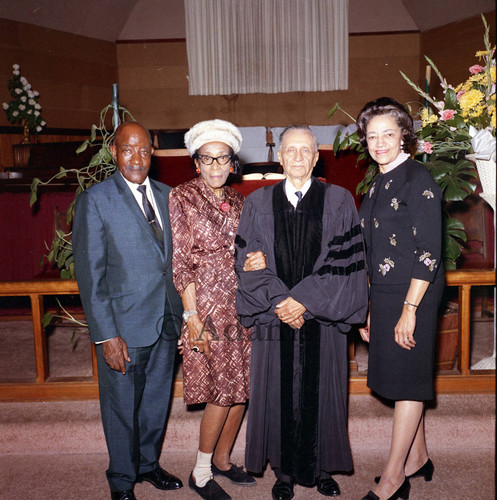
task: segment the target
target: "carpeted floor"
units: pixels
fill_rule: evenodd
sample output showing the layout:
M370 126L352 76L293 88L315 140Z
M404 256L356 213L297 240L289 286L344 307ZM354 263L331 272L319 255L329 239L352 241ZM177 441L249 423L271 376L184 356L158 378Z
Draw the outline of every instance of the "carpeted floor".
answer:
M64 500L83 498L97 500L109 498L105 475L107 457L97 401L61 401L57 402L30 402L0 403L0 498L15 500L47 499ZM494 496L495 395L440 395L435 402L429 405L426 415L426 432L430 455L435 464L435 473L432 483L426 483L421 479L412 480L411 500L429 499L446 500L492 500ZM353 475L335 475L342 489L341 499L359 500L373 485L372 477L380 473L388 452L391 427L392 409L375 397L356 395L350 396L349 413L349 433L355 468ZM201 411L187 411L181 399L174 399L160 463L178 476L186 483L195 457ZM267 470L255 487L245 488L236 487L223 478L218 481L236 499L248 500L269 499L274 477L271 470ZM200 498L186 487L174 492L159 492L148 484L138 484L135 491L139 500L160 499L191 499ZM244 421L232 457L235 462L242 464L246 425ZM324 498L314 489L296 487L296 500Z
M105 474L108 460L97 401L60 401L56 402L0 402L0 500L69 500L82 498L96 500L110 499ZM435 474L432 482L426 483L420 478L412 480L411 500L491 500L495 498L495 395L440 395L427 407L426 432L430 455L435 464ZM358 500L374 487L372 478L379 474L387 456L391 431L392 408L373 396L350 395L349 414L349 433L355 469L352 475L334 475L341 487L343 500ZM187 482L194 460L202 411L186 411L181 399L174 399L168 424L161 462L164 467L182 478L186 487L174 492L160 492L147 483L137 485L135 490L138 500L164 499L179 500L201 498L188 488ZM0 380L29 379L35 376L31 323L27 321L0 322ZM76 333L72 344L73 327L57 327L48 337L51 376L89 376L91 372L89 339L87 333ZM234 486L224 478L219 478L219 482L235 500L249 500L270 499L274 477L271 470L267 470L254 487L244 488ZM473 327L472 363L493 353L493 322L474 322ZM245 421L234 447L233 460L242 464L246 425ZM296 486L294 499L324 499L316 490ZM363 344L358 344L357 357L360 371L367 369L367 350Z
M2 479L0 498L7 500L110 500L104 472L107 465L107 456L103 454L92 455L20 455L0 456L0 467ZM432 454L435 470L432 482L427 483L421 478L412 479L410 500L493 500L495 495L493 470L494 466L493 453L470 452L458 455L448 452L437 452ZM360 500L374 485L372 478L380 472L383 454L374 452L355 457L355 473L349 476L334 475L341 488L341 494L338 498L344 500ZM180 476L186 485L181 490L161 492L148 483L136 484L135 494L139 500L199 500L199 496L187 487L187 477L191 468L191 453L171 453L164 456L161 461L164 467ZM270 499L274 476L269 470L262 478L257 478L257 485L250 487L237 487L224 478L218 478L219 483L231 496L233 500L253 500ZM325 500L316 490L295 486L295 500Z

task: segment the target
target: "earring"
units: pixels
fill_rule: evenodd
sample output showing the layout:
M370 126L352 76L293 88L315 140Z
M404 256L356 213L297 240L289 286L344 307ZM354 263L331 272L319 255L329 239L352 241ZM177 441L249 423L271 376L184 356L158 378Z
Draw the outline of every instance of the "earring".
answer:
M196 173L199 174L200 172L200 168L198 167L196 167Z
M230 173L234 173L235 170L233 166L231 166L230 169Z

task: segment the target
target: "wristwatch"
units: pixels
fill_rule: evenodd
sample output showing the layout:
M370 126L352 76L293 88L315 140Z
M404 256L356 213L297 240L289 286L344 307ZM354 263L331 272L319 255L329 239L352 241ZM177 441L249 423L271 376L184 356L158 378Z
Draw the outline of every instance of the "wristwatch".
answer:
M183 313L182 317L184 322L187 323L187 322L190 317L198 314L196 310L185 310Z

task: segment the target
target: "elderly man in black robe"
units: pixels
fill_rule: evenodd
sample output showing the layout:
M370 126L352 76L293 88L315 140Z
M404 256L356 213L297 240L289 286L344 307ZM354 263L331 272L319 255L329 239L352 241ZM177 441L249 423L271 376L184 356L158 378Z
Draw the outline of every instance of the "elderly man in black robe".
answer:
M357 213L351 194L343 188L322 182L311 176L318 158L317 139L307 126L290 126L282 132L278 157L287 178L278 184L261 188L247 197L242 213L236 239L235 267L239 281L236 304L243 326L253 327L250 394L246 450L246 469L260 474L269 460L277 478L272 490L273 500L287 500L292 498L295 483L308 487L316 486L319 492L327 496L340 495L339 486L331 476L332 472L353 470L347 431L347 334L351 324L365 322L368 306L368 294L363 241ZM252 272L243 272L243 266L248 252L261 250L266 254L267 268Z

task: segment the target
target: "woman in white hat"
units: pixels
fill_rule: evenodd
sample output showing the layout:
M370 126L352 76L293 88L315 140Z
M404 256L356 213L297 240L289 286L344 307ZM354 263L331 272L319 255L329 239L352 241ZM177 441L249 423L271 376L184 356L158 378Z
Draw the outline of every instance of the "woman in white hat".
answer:
M225 185L229 175L238 169L238 154L242 143L240 131L231 123L217 119L198 123L185 134L185 144L195 163L198 177L173 189L170 194L169 204L173 239L173 273L175 285L184 304L183 345L183 390L185 404L206 404L200 428L199 446L196 464L189 479L189 486L205 499L226 500L232 498L213 480L213 475L223 475L236 484L246 486L255 484L255 480L242 468L230 463L230 452L241 423L249 394L250 332L240 324L235 308L237 281L234 269L234 242L244 199L240 193ZM265 269L265 258L261 251L250 256L245 265L246 270Z

